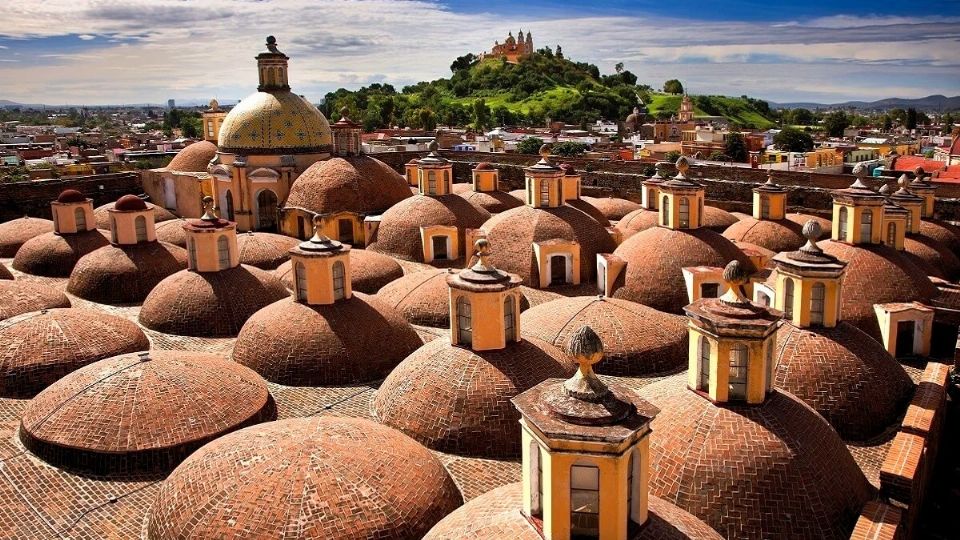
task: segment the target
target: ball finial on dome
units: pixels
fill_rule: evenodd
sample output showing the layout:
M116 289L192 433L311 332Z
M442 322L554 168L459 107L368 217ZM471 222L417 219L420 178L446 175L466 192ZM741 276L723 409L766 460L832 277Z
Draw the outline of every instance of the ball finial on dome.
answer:
M584 325L572 335L567 344L567 352L579 366L577 372L563 384L564 391L568 396L587 401L596 402L604 398L610 391L594 372L593 365L599 362L603 356L603 347L602 340L590 326Z
M209 105L209 109L212 111L218 111L219 109L219 104L218 100L214 98L210 100Z
M487 258L491 255L491 246L489 240L485 238L478 238L474 244L474 254L471 263L473 263L470 269L476 272L488 272L496 270L494 266L488 262Z
M435 139L431 141L432 142L428 145L428 149L432 152L436 152L439 148L439 145L436 139Z
M815 243L820 237L822 233L822 227L818 220L810 219L802 226L802 235L810 242Z
M922 166L917 166L914 170L914 175L917 181L923 181L925 173L925 172Z
M549 158L550 154L550 149L548 145L544 144L539 148L538 154L545 160Z
M854 183L849 187L852 189L870 189L863 181L867 175L867 169L865 165L861 162L854 167L852 172L856 178Z
M204 212L200 219L204 221L216 221L219 219L214 212L214 199L210 196L205 196L202 200L202 205Z
M675 165L678 171L677 178L685 178L686 174L689 169L690 165L689 161L686 156L680 156L676 161Z
M727 291L720 298L720 302L724 304L742 306L751 303L746 296L743 286L749 279L751 275L750 268L738 260L733 260L725 266L722 276L727 286Z

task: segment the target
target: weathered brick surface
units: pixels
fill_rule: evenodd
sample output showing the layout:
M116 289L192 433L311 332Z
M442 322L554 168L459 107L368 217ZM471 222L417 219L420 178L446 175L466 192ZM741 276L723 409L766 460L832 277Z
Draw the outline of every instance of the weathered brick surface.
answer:
M4 183L4 187L0 192L0 222L28 215L50 219L51 215L50 201L55 200L62 191L69 189L78 190L94 200L94 206L116 201L121 195L142 193L142 186L139 175L136 171L95 175L70 177L58 179Z
M609 196L603 197L589 197L585 196L581 198L596 208L610 221L618 221L628 214L640 208L639 203L622 198Z
M898 540L902 537L900 527L902 516L902 510L879 501L870 501L864 508L850 537L851 540Z
M733 224L722 233L724 237L734 241L745 242L754 244L777 253L799 249L806 241L801 233L802 225L788 219L780 220L758 220L752 217L748 217Z
M381 221L373 242L367 247L371 250L412 261L423 262L423 246L420 227L440 225L457 227L460 247L464 247L465 233L466 229L479 229L490 216L489 212L477 208L458 195L437 196L437 197L418 195L408 198L394 205L382 214Z
M494 214L506 211L520 206L524 203L507 193L501 191L487 192L482 192L474 191L471 187L459 190L455 187L454 192L465 199L473 205L484 211ZM471 184L453 184L456 186L471 186Z
M397 310L412 324L438 328L449 328L450 322L449 286L446 281L447 277L451 271L445 270L430 269L408 274L384 286L377 294L377 298Z
M249 232L237 234L237 243L240 263L266 270L273 270L289 259L289 250L299 243L298 239L278 234L262 232Z
M912 502L915 482L923 474L920 469L923 465L924 449L925 442L923 437L902 431L897 434L880 470L881 494L908 503Z
M33 217L21 217L0 224L0 257L13 257L18 249L27 241L35 237L54 230L54 225L51 220Z
M349 211L364 214L382 212L410 195L405 178L378 159L367 155L362 156L338 157L313 164L300 175L292 185L286 205L305 209L315 213L324 213L342 211Z
M0 321L30 312L46 309L71 307L70 301L63 293L55 289L31 282L6 280L0 279ZM7 270L1 263L0 268Z
M59 277L68 277L81 257L109 244L109 232L96 230L88 231L73 234L61 235L51 232L42 234L27 241L17 252L12 266L19 271L40 276Z
M107 231L111 229L111 223L109 210L115 207L116 202L112 202L99 206L94 209L94 216L97 228L103 230ZM156 224L171 220L176 220L177 216L167 209L154 204L154 219Z
M183 248L157 241L127 245L108 245L98 249L81 258L75 266L70 276L67 290L73 294L94 302L110 304L129 304L142 302L156 285L169 276L187 267L187 252Z
M903 254L907 256L910 260L928 276L954 281L960 273L960 260L944 245L919 236L915 237L911 235L905 238Z
M181 219L175 219L157 223L155 226L157 240L184 248L187 247L186 233L183 227L185 220Z
M386 255L363 249L354 248L349 251L352 290L374 295L387 284L404 276L403 268L393 259ZM292 261L286 261L273 272L289 289L293 290L295 286L292 270Z

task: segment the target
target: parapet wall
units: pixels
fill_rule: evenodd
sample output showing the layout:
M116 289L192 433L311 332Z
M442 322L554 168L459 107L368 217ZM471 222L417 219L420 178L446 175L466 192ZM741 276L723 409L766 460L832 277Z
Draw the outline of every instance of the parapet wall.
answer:
M140 194L142 190L139 174L134 172L104 174L18 182L7 182L0 184L0 223L27 215L52 219L50 204L64 190L74 188L93 200L94 207L115 201L121 196L127 194Z

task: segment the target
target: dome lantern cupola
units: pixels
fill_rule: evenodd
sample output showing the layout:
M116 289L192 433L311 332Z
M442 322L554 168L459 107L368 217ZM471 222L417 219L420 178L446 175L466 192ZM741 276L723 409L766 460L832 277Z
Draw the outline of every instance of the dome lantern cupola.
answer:
M118 199L113 208L108 209L110 220L111 239L112 243L122 245L132 245L140 243L156 241L155 215L154 206L146 203L136 195L126 195Z
M855 245L864 244L881 244L881 223L885 198L862 182L866 179L867 169L861 162L852 170L857 179L849 188L833 191L833 218L832 237L834 241L844 242Z
M340 109L340 119L335 123L331 125L333 141L333 154L339 156L356 156L362 154L362 126L349 118L347 106Z
M899 189L890 195L889 198L894 203L908 211L906 226L906 233L911 234L916 234L920 233L921 222L923 217L924 198L921 197L911 192L909 179L905 173L898 179Z
M528 206L540 208L555 208L563 204L562 195L562 184L565 172L550 161L550 151L548 145L542 145L539 151L541 158L537 163L530 167L525 168L526 202Z
M278 50L275 36L268 36L266 40L266 46L269 51L260 53L256 58L258 66L259 78L259 82L258 91L265 92L280 90L290 91L288 76L288 63L289 57Z
M55 232L59 234L72 234L94 230L97 225L94 217L92 199L86 197L78 191L73 189L66 189L51 204Z
M803 227L803 233L807 240L807 244L796 251L776 255L773 259L777 269L775 303L776 308L784 312L785 318L799 328L807 328L811 326L835 327L839 321L841 285L846 263L824 252L816 243L822 232L819 222L810 219Z
M922 216L925 219L932 219L934 215L935 194L937 187L926 180L924 170L921 166L917 166L914 171L915 178L910 184L910 191L923 199Z
M439 196L451 194L453 181L452 163L438 153L439 143L435 140L429 144L429 154L418 161L417 165L419 190L422 195L433 196Z
M350 263L350 246L342 244L323 235L321 230L322 218L317 215L314 219L314 236L290 250L295 286L295 297L297 301L312 305L328 305L340 300L352 298Z
M493 192L499 190L499 171L487 162L482 162L472 169L473 190L477 192Z
M582 182L580 174L573 165L566 163L560 166L564 173L562 181L562 190L561 188L562 201L565 203L569 201L579 200L581 196Z
M659 210L659 187L665 180L662 173L668 162L658 161L655 166L655 171L654 175L642 182L642 196L641 205L644 209L651 210Z
M787 190L783 187L774 182L772 173L770 173L766 182L753 188L753 218L760 220L781 220L785 218L786 210L786 206Z
M905 251L905 235L907 231L910 215L910 211L896 203L892 198L891 190L889 184L884 184L877 192L884 196L885 202L883 208L881 226L881 242L886 245L899 251Z
M239 266L239 251L237 246L236 223L218 217L214 212L213 198L208 196L203 199L204 214L201 218L189 220L182 226L187 233L188 259L188 269L197 272L215 272L232 268Z
M762 403L773 388L774 370L773 354L776 341L776 331L783 313L751 302L745 295L744 285L749 281L750 272L743 263L733 260L724 268L723 277L728 291L719 298L702 298L683 308L689 317L688 327L690 342L688 385L698 393L716 403L738 402L754 405Z
M687 178L686 174L689 169L689 162L686 157L682 156L675 162L678 172L676 176L662 183L658 186L660 202L658 225L674 230L683 229L696 229L700 228L704 205L704 190L703 186Z

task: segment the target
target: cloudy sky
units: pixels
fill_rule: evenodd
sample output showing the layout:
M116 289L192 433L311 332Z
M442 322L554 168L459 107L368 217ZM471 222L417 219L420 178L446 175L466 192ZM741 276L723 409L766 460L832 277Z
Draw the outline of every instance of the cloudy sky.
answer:
M776 101L835 101L960 94L960 0L926 0L919 2L720 0L574 2L569 0L407 0L0 0L0 98L20 102L104 104L240 98L254 90L257 78L253 57L262 50L265 36L275 35L282 50L292 57L290 77L294 90L317 102L329 90L380 82L401 86L422 80L449 76L449 64L458 55L486 50L510 31L532 31L536 47L561 44L566 56L595 63L606 73L621 61L644 82L658 87L667 78L680 78L692 93L750 95Z

